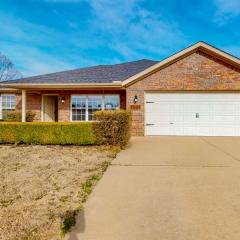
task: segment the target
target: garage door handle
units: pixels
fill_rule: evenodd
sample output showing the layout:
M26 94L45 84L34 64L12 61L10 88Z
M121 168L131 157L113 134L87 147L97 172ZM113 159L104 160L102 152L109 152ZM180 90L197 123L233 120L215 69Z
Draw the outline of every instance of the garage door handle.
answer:
M155 103L153 102L147 101L146 103Z
M146 124L146 126L152 126L156 124L154 124Z
M171 125L175 123L171 122L170 122Z

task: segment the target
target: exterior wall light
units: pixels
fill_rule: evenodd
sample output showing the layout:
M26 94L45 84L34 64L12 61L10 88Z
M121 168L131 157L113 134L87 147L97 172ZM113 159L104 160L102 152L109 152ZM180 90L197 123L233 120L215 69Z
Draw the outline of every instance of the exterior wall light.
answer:
M64 104L65 104L66 98L64 97L61 98L61 103Z
M135 95L133 101L135 104L138 102L138 97L139 96Z

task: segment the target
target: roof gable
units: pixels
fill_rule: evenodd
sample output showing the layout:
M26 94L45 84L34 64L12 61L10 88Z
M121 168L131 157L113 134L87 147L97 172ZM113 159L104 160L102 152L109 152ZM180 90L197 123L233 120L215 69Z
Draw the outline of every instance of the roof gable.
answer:
M123 86L127 86L132 84L161 69L165 68L170 65L198 51L200 51L214 57L223 61L240 69L240 59L227 53L208 44L204 42L199 42L195 44L171 56L141 72L123 81Z

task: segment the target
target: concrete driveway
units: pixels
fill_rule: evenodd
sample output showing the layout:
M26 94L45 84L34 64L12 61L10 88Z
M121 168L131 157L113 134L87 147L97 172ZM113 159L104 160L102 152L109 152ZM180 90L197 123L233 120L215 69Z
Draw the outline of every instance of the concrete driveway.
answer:
M109 168L86 203L85 210L79 214L77 226L66 239L95 240L172 240L240 240L240 138L186 137L143 137L141 138L133 138L129 148L121 152Z

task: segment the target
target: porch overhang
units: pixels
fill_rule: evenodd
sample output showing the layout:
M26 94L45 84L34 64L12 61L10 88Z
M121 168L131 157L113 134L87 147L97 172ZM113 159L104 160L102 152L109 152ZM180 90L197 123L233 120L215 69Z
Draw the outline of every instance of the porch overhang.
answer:
M104 83L84 84L73 84L69 83L63 84L58 84L38 83L3 83L1 84L0 82L0 87L5 87L15 89L23 89L28 90L26 89L37 90L45 90L49 89L54 90L64 90L91 89L123 89L122 83L120 82L116 82L118 83L107 83L109 84Z
M11 92L9 93L16 92L20 92L20 90L18 89L10 88L0 87L0 92L6 93L4 92L8 93Z

